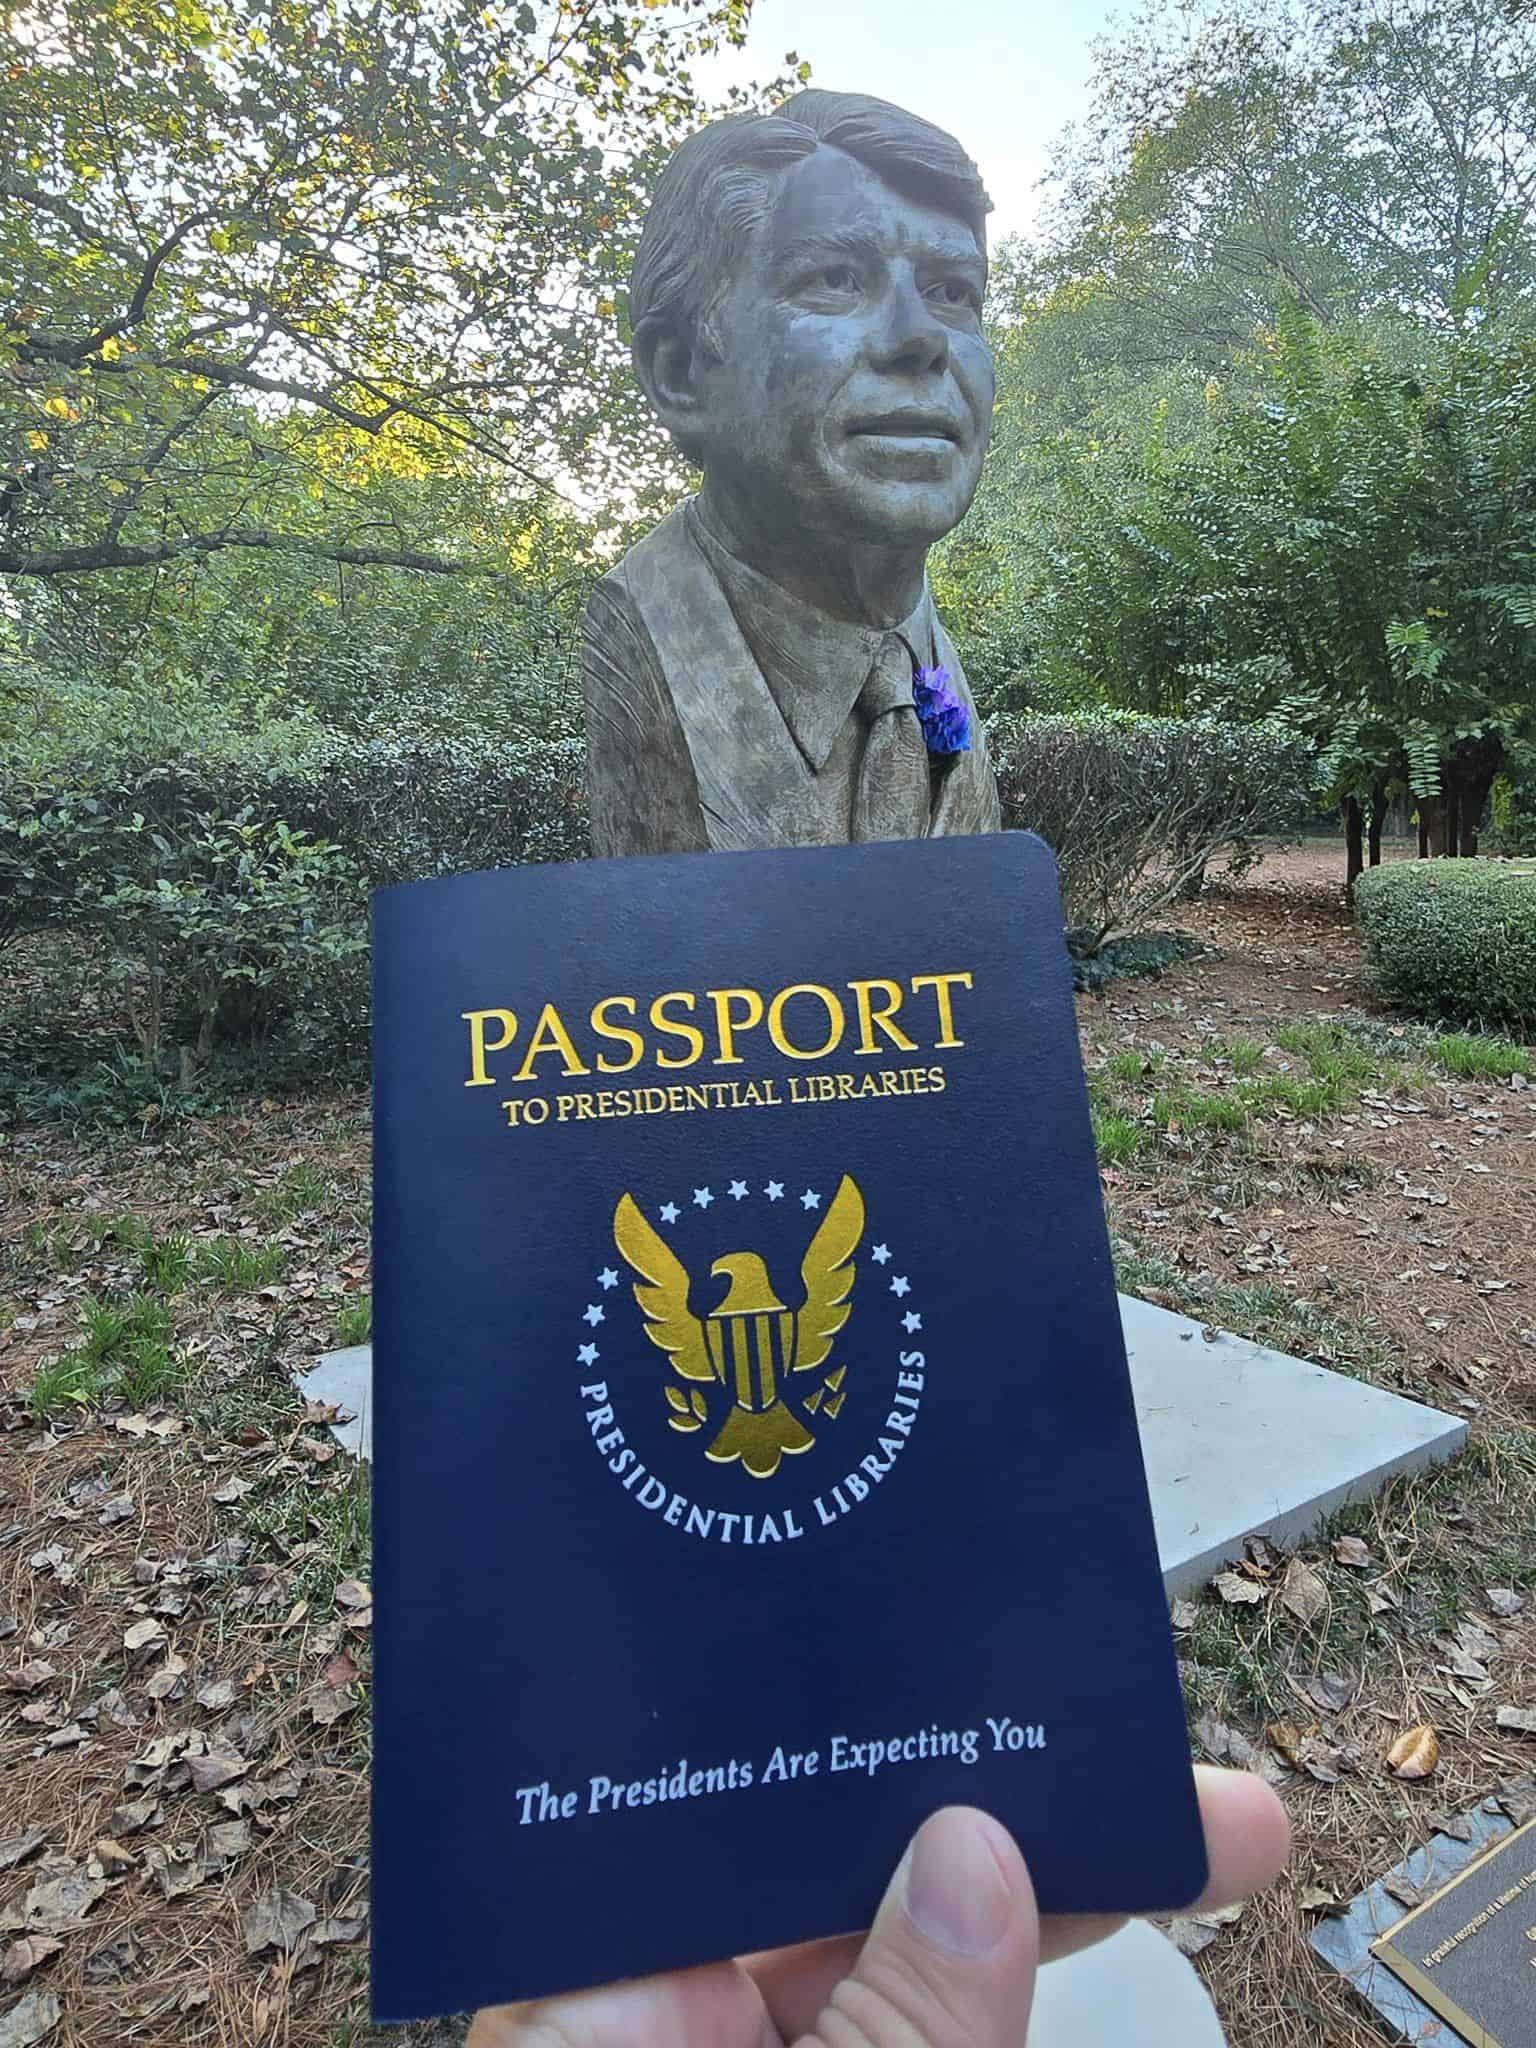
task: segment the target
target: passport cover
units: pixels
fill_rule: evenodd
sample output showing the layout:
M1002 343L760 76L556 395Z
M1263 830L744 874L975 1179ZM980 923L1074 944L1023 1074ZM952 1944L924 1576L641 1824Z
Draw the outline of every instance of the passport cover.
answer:
M375 896L375 1685L373 1983L376 2016L394 2023L666 1969L866 1926L913 1829L948 1802L990 1809L1021 1843L1044 1911L1146 1911L1183 1906L1203 1888L1204 1848L1116 1301L1051 854L1028 834L540 866L391 887Z

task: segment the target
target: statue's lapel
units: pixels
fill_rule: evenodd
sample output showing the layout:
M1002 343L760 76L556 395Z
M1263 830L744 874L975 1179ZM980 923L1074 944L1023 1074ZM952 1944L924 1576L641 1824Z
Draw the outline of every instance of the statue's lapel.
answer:
M624 568L625 580L643 616L672 695L692 761L710 847L721 851L837 841L814 775L799 750L744 639L717 580L677 510L631 551Z
M930 814L930 837L999 830L996 793L979 718L957 652L935 614L933 622L936 656L969 709L972 729L970 749L954 757L952 766L944 773Z

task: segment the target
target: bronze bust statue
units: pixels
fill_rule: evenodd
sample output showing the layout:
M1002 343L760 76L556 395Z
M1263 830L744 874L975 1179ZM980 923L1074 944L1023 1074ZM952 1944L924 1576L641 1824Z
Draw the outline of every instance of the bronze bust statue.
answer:
M974 164L945 132L876 98L810 90L768 115L715 122L682 143L661 178L637 251L630 296L635 371L662 424L703 474L701 490L634 547L594 590L585 619L584 669L594 852L605 854L744 848L985 831L1000 827L996 788L960 662L934 613L924 571L928 547L964 517L976 488L992 419L994 372L981 324L987 199Z

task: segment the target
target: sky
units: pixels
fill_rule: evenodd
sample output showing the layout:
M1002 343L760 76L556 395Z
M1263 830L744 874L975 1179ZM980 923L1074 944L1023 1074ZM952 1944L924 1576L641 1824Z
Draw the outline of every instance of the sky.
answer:
M976 160L995 207L987 225L993 246L1011 233L1028 231L1037 215L1036 185L1048 162L1050 143L1064 126L1085 112L1092 40L1126 7L1101 0L883 0L755 0L745 50L716 59L714 74L732 84L770 77L788 50L812 64L814 85L834 90L864 91L901 104L952 132Z

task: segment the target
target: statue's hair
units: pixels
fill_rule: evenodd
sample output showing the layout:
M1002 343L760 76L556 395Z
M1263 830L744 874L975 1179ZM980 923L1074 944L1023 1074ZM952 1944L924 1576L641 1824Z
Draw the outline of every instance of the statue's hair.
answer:
M777 177L822 145L838 148L860 161L893 188L952 213L969 227L984 252L988 198L975 165L954 138L936 126L876 97L811 89L794 96L768 115L727 117L696 132L680 145L660 177L638 246L629 287L630 324L660 323L720 360L722 351L712 320L742 247L768 211Z

